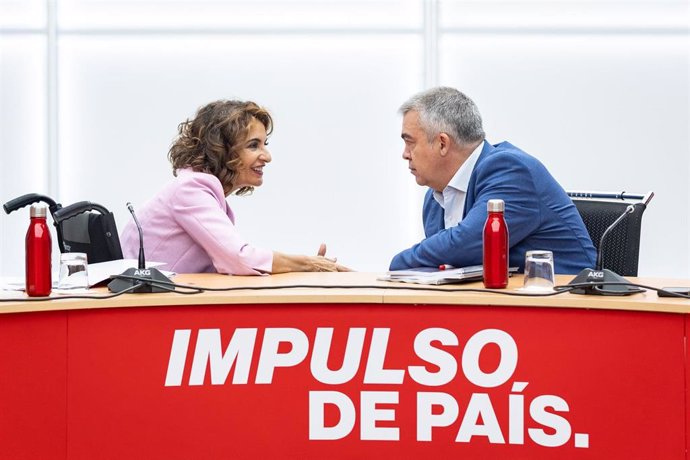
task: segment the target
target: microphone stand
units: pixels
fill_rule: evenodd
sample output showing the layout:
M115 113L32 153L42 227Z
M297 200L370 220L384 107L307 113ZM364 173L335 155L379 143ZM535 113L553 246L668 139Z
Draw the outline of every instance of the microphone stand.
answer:
M619 296L630 295L635 293L644 292L640 288L626 285L629 281L612 271L607 269L603 269L603 252L604 242L609 233L623 221L627 216L635 211L635 205L629 205L623 213L605 230L600 239L599 249L597 255L596 269L587 268L581 271L568 285L590 284L587 286L575 288L569 292L574 294L593 295L614 295ZM608 284L610 283L622 283L620 284Z
M132 205L128 201L127 206L133 218L139 234L140 248L139 246L138 268L130 268L126 270L120 275L113 277L113 279L108 285L110 292L120 292L130 288L138 284L141 285L132 291L138 293L169 292L175 288L161 286L160 282L167 283L171 283L171 280L156 268L146 268L143 241L143 231L135 214Z

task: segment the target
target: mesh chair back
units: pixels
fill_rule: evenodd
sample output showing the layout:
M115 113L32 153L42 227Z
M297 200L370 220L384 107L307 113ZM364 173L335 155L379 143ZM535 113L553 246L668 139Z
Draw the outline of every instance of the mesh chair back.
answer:
M65 252L83 252L87 254L88 263L94 263L115 260L123 258L117 229L113 213L98 204L84 201L62 208L55 213L53 217L61 235L61 249L63 246Z
M95 263L119 259L123 258L116 226L111 213L106 215L90 212L86 212L62 221L59 225L62 235L62 241L64 248L64 252L82 252L87 254L88 263Z
M601 198L596 198L597 194L577 192L568 192L583 220L587 230L598 253L601 251L601 267L596 268L608 269L622 276L637 276L638 270L641 223L646 204L653 195L629 195L599 194L601 196L619 196L619 199ZM624 213L629 205L636 203L635 211L627 215L606 237L603 248L600 249L601 237L610 225Z

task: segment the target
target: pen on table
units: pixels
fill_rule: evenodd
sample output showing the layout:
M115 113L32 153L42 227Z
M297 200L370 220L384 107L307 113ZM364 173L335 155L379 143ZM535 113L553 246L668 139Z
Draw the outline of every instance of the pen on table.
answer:
M439 265L438 269L442 271L443 270L451 269L455 268L451 265L447 264L442 264L440 265Z

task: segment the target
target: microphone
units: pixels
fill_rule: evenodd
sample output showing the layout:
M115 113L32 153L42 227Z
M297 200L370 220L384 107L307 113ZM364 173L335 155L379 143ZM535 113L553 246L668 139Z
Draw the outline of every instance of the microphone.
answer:
M130 268L126 270L120 275L113 276L111 281L108 285L110 292L121 292L138 284L142 284L131 292L138 293L167 292L175 290L174 288L161 285L160 282L170 283L172 281L156 268L146 268L143 241L143 230L135 214L132 204L129 201L126 205L132 216L138 231L139 237L139 245L138 268Z
M643 290L639 288L622 284L611 284L602 289L602 285L609 283L629 283L626 279L612 271L607 269L603 269L603 250L606 237L629 215L635 212L636 206L640 203L636 203L628 206L624 212L610 225L606 229L600 238L595 269L587 268L581 271L568 285L589 284L591 286L577 287L570 291L572 294L596 295L615 295L620 296L643 292Z
M140 246L139 245L138 266L139 269L145 269L145 259L143 241L143 232L139 222L135 214L132 204L129 202L127 202L126 205L132 216L138 231L139 236L139 240Z
M603 247L605 239L611 231L619 225L627 216L635 211L635 206L631 204L626 209L603 233L600 239L599 246L599 251L597 252L596 269L597 271L601 271L603 268Z

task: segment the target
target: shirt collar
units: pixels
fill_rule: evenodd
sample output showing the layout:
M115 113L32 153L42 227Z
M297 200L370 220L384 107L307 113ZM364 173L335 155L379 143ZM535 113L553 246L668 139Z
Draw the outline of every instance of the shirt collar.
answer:
M460 191L466 192L469 185L471 174L484 146L484 142L481 142L473 151L466 161L461 166L448 184L448 186L456 189Z
M485 141L483 141L477 146L451 179L442 194L434 190L434 196L437 202L443 206L444 201L443 194L451 191L451 189L457 191L466 193L468 188L472 172L477 161L483 149Z

